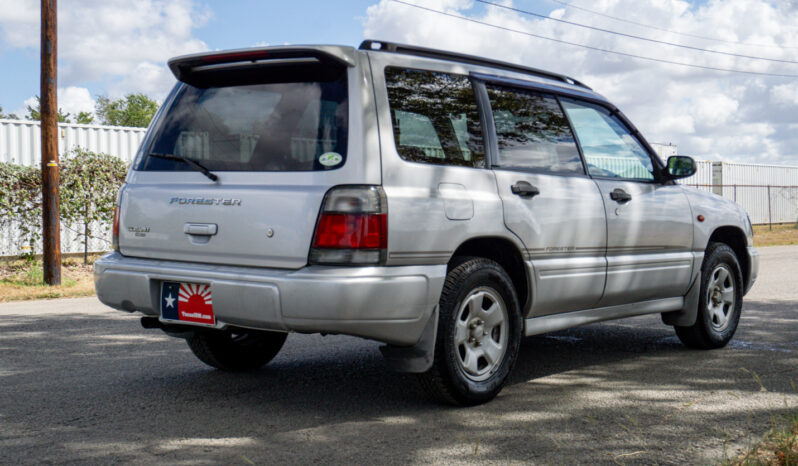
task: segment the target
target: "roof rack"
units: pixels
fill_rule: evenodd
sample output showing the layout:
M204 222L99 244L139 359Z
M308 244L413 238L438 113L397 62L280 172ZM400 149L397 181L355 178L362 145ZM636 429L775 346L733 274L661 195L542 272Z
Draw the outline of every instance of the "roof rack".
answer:
M511 63L488 59L471 55L464 54L421 47L399 44L376 40L364 40L359 47L360 50L378 51L441 59L471 64L487 66L557 80L565 83L582 87L591 90L591 88L577 80L564 75Z

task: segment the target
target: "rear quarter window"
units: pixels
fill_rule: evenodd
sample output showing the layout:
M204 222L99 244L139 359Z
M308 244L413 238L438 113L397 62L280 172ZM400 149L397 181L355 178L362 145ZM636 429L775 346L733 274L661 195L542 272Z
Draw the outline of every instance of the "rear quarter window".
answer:
M502 168L518 169L567 174L584 174L584 170L574 137L565 115L555 97L532 91L489 84L487 90L495 124L498 147L498 166Z
M402 159L415 162L485 168L485 150L478 108L474 91L469 79L465 76L422 70L388 67L385 72L396 149Z

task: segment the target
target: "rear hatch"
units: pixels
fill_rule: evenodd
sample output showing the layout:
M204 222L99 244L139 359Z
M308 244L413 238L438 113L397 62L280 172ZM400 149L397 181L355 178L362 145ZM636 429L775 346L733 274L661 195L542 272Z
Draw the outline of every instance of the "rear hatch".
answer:
M165 103L164 108L150 130L120 198L119 252L127 256L208 263L260 266L295 269L305 266L319 210L326 191L337 184L365 184L360 149L351 150L349 87L358 84L353 55L347 60L313 49L286 48L194 56L169 62L180 81Z

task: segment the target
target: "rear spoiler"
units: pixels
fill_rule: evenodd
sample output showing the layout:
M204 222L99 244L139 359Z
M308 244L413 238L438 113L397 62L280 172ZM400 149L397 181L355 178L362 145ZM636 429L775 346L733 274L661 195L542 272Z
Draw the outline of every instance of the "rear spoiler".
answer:
M283 46L279 47L266 47L234 50L219 52L208 52L176 57L169 60L168 65L175 77L180 81L186 81L193 73L213 67L236 66L247 66L255 64L267 65L271 60L285 62L306 59L315 59L319 61L332 61L350 67L355 66L355 49L351 47L335 46Z

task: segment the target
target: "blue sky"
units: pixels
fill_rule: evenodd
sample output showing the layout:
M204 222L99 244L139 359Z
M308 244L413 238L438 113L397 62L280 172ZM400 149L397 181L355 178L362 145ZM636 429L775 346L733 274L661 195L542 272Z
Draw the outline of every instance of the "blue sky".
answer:
M284 44L323 43L357 45L363 40L363 25L368 7L377 4L378 0L355 0L333 1L309 0L277 1L273 0L208 0L194 2L196 11L207 19L193 30L193 36L204 42L211 49L228 49L248 47L258 44L280 45ZM38 43L25 47L14 46L0 35L0 69L14 71L0 74L0 104L6 112L16 111L24 108L23 102L39 92L39 56ZM108 76L76 80L63 76L59 81L59 86L78 86L87 88L93 96L104 94L116 94L119 90L106 88ZM526 0L518 3L528 7L547 14L556 4L544 1ZM61 0L59 7L61 15L73 12L78 3ZM476 13L484 12L484 6L477 4L465 11ZM29 0L25 2L38 8L38 0ZM31 29L29 34L38 39L38 31Z
M235 0L229 1L218 0L203 2L201 7L209 9L209 17L204 25L195 30L194 35L205 42L212 49L224 49L246 47L259 43L278 45L284 43L332 43L357 44L362 38L362 20L368 6L375 3L369 0L351 0L343 2L299 0L289 2L275 1ZM0 103L7 112L19 108L31 95L38 94L39 82L39 47L13 47L6 41L0 41L0 69L15 71L0 74ZM71 82L67 84L88 87L93 94L104 93L102 79L77 82ZM61 2L61 9L69 6Z
M66 112L91 111L98 95L117 97L139 91L161 100L175 82L165 63L172 56L202 51L249 47L258 44L332 43L356 46L366 37L482 55L571 75L609 98L630 117L650 141L677 144L681 153L704 159L798 164L798 3L788 0L566 0L574 5L612 16L692 35L677 34L622 22L552 0L492 0L499 3L605 29L719 51L785 60L779 63L725 56L636 40L525 15L470 0L404 0L411 3L492 24L618 52L692 64L796 76L784 77L711 71L629 58L544 40L422 10L388 0L321 1L317 0L59 0L59 104ZM24 115L24 108L39 91L39 0L1 0L0 23L0 103L4 111ZM695 37L713 37L715 41Z

